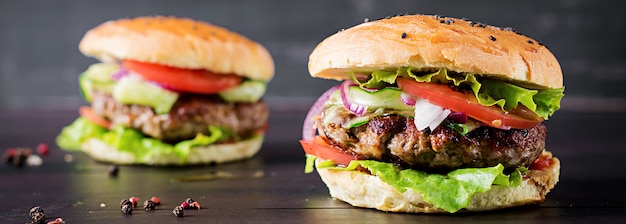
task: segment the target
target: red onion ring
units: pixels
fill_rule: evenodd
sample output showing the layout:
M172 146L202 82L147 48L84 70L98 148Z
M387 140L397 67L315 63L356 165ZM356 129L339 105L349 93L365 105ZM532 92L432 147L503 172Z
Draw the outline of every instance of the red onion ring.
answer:
M468 120L468 119L467 115L463 112L451 112L448 116L447 118L456 123L463 124L465 124Z
M116 81L118 81L122 78L130 74L130 71L120 65L119 69L111 74L111 78Z
M407 105L411 106L415 106L417 98L409 94L402 92L400 96L401 100Z
M302 135L302 139L309 141L313 139L316 135L316 131L315 124L312 118L321 114L324 109L324 103L329 99L332 94L340 88L340 86L334 86L329 89L320 96L311 107L306 116L303 126Z
M351 112L360 116L364 114L367 110L368 107L366 106L354 103L351 96L349 91L351 86L356 86L356 84L350 80L345 80L341 85L341 95L342 101L345 107Z

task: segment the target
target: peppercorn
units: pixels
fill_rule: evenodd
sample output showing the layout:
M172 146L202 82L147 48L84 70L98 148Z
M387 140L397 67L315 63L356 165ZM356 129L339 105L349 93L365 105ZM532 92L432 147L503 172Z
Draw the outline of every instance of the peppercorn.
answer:
M132 214L133 210L132 202L127 199L123 199L120 203L121 208L121 212L125 214Z
M137 206L137 205L139 198L132 196L134 197L130 197L129 200L132 204L133 208L136 208Z
M175 216L179 217L183 217L184 215L184 209L180 206L176 206L172 212Z
M150 200L151 201L156 205L160 205L161 200L158 198L153 196Z
M43 156L47 156L48 155L50 150L48 145L44 143L39 143L41 144L38 144L36 149L39 155Z
M144 203L144 210L154 210L155 208L155 204L154 202L150 200L146 200Z
M108 172L109 176L113 177L117 177L119 172L119 168L118 166L113 164L108 167Z
M50 221L46 224L65 224L65 221L61 218L56 218L55 220L51 221Z
M45 219L45 214L43 210L38 206L34 206L36 207L32 207L29 212L29 216L30 216L34 223L43 223Z
M128 215L132 214L133 210L132 205L130 204L125 204L121 206L121 212L127 215Z

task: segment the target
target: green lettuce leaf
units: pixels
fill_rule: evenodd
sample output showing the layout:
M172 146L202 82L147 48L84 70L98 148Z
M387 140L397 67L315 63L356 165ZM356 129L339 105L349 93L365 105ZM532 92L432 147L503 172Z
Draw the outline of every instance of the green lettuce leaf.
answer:
M56 144L61 148L72 151L81 151L81 144L87 139L93 137L97 138L101 138L108 130L100 126L94 124L88 121L84 117L79 117L70 125L62 129L61 134L57 136L56 140Z
M382 88L394 84L397 77L409 77L414 79L419 82L453 83L456 86L468 86L473 92L478 101L481 105L490 106L498 105L504 111L509 111L515 108L520 104L525 106L545 120L560 108L560 102L563 96L564 88L534 90L525 88L509 83L497 80L483 79L479 80L474 74L468 74L464 77L450 76L445 68L441 68L434 72L425 74L415 74L412 67L400 67L395 72L387 71L373 71L368 80L358 80L353 73L351 76L352 80L362 88Z
M403 169L393 164L370 160L365 160L351 161L347 167L340 167L327 160L317 165L317 169L335 169L348 171L361 172L354 170L360 166L369 170L372 175L376 175L383 181L391 186L400 192L404 192L410 189L421 193L425 201L452 214L468 206L472 195L488 191L495 185L499 185L507 187L518 187L522 182L522 176L523 168L517 169L509 175L504 174L504 167L500 164L493 167L481 168L468 168L458 169L445 174L436 174L410 169ZM305 170L312 171L315 157L310 155L306 165Z
M209 145L223 140L229 138L229 132L217 127L209 126L210 135L199 134L193 139L182 141L174 145L165 143L153 138L146 137L143 134L136 130L120 126L115 126L111 131L88 121L84 118L80 117L71 124L63 129L56 139L56 142L59 147L66 150L80 150L82 145L87 139L94 138L100 139L105 143L121 151L127 152L133 155L138 162L147 162L156 155L168 155L172 154L178 156L182 162L186 161L192 147Z

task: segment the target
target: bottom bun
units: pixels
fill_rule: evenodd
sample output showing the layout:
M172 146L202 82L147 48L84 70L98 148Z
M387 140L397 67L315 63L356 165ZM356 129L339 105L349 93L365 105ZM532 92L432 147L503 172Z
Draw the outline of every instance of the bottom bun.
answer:
M418 192L410 189L401 193L383 181L379 177L359 171L350 171L327 169L316 169L322 180L328 187L331 196L357 207L373 208L384 211L414 213L447 213L442 209L438 208L424 201L422 195ZM558 183L560 168L560 161L556 158L552 158L551 165L541 170L532 170L524 177L521 185L513 188L496 185L486 192L474 194L470 200L470 204L460 211L482 211L499 209L543 202L547 193ZM543 152L551 156L550 152Z
M259 135L250 139L233 143L226 143L195 147L191 148L188 157L184 160L177 156L172 154L155 154L148 157L137 158L131 153L121 151L105 143L98 139L90 139L84 142L82 146L83 151L95 160L117 164L160 165L164 166L173 165L189 165L212 164L216 164L251 158L260 150L263 140L263 136Z

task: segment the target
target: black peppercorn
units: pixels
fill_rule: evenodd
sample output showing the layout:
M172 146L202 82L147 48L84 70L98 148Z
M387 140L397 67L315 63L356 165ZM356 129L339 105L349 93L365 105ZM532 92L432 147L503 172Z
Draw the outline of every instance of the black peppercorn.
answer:
M172 212L175 216L179 217L183 217L184 215L184 209L180 206L176 206Z
M45 219L45 215L43 209L42 209L38 206L34 206L36 207L32 207L29 212L29 215L33 221L33 223L44 223Z
M113 177L117 177L119 172L119 167L116 165L110 165L108 168L108 172L109 176Z
M146 200L144 203L144 210L154 210L155 208L155 204L154 202L150 200Z
M133 206L132 202L127 199L124 199L120 202L121 212L128 215L132 214L133 210Z
M128 215L132 214L133 210L132 205L130 204L125 204L121 206L121 212L127 215Z

